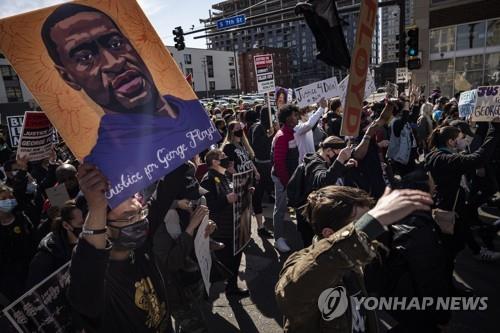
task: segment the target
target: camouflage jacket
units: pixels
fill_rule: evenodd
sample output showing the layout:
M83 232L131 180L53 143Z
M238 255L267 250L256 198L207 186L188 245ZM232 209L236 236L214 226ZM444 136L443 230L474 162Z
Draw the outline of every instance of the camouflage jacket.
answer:
M374 239L386 230L379 222L367 213L355 223L351 223L328 238L320 240L311 246L291 255L285 263L275 289L276 300L285 317L284 331L290 333L325 333L329 332L342 333L350 333L360 324L353 322L352 302L345 283L347 276L356 283L361 291L361 296L367 295L363 280L363 266L370 262L376 255L376 251L370 240ZM364 311L364 330L358 331L370 333L378 332L376 314L372 311ZM325 302L325 294L328 298L327 288L332 298ZM329 308L324 308L326 303L329 303ZM342 305L342 296L344 300Z

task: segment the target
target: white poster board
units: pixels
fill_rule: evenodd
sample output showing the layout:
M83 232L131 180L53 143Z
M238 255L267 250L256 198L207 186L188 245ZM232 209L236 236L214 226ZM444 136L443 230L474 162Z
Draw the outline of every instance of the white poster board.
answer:
M275 85L273 65L273 58L272 54L266 54L264 55L258 55L254 56L254 62L257 84L257 88L259 93L267 93L275 90Z
M196 257L197 258L204 284L208 295L210 294L210 275L212 264L212 259L210 251L210 237L205 237L205 231L208 225L209 221L208 215L206 216L200 225L194 240L194 245Z
M297 106L300 108L316 103L323 97L327 99L332 97L339 96L339 90L338 83L336 77L333 77L328 79L320 81L304 86L294 89L297 102Z
M372 76L370 72L368 71L365 87L365 89L364 98L367 99L372 93L376 91L376 88L375 83ZM349 76L348 74L338 85L339 95L338 95L340 98L343 106L345 106L345 101L347 93L347 89Z
M475 106L473 112L471 116L471 120L477 122L491 122L495 118L500 118L500 86L482 86L477 88L477 97Z

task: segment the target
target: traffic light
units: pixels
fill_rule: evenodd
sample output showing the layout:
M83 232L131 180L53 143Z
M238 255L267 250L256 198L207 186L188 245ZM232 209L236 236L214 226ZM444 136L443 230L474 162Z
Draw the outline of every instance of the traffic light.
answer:
M417 57L410 59L407 62L407 68L410 70L415 70L420 68L421 66L421 59Z
M418 55L418 37L419 31L418 27L414 27L414 28L409 29L406 34L407 38L407 55L411 57L414 57Z
M174 45L176 49L180 51L184 49L185 47L184 39L183 34L184 34L183 31L182 27L178 26L173 31L175 45Z

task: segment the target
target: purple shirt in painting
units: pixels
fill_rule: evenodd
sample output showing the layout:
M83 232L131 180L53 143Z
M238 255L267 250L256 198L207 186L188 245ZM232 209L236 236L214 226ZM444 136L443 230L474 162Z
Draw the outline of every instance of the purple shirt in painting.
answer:
M197 99L187 101L168 95L164 99L177 111L177 119L162 115L142 114L106 114L101 118L97 142L89 155L85 158L85 162L96 165L110 181L112 187L106 194L111 207L115 207L124 200L170 172L198 153L217 143L220 139L220 135Z

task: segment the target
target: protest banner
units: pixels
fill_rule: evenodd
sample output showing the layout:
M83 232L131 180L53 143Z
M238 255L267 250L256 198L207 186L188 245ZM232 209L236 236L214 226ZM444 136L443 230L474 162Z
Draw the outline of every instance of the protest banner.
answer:
M0 48L29 89L77 159L96 165L112 184L106 194L110 206L114 207L124 200L175 169L183 163L220 140L220 135L199 102L194 92L170 54L135 0L87 0L67 3L0 20ZM103 35L110 36L103 45Z
M194 241L195 254L198 262L205 287L208 295L210 294L210 275L212 264L212 259L210 251L210 237L205 237L205 231L208 225L209 221L208 214L202 222L199 227L196 235Z
M341 100L343 106L345 106L346 98L347 94L347 90L349 78L348 74L338 85L339 96ZM376 87L372 75L368 71L367 78L365 88L364 99L368 98L372 93L376 91Z
M267 54L263 55L258 55L254 56L254 63L257 82L257 88L259 93L268 93L275 90L275 85L273 66L273 58L272 54Z
M50 156L52 149L52 145L54 138L53 127L46 115L42 112L30 111L26 111L18 145L17 156L20 158L27 157L29 161L37 161L42 160Z
M476 102L477 90L475 89L463 92L460 95L458 106L459 112L459 116L468 119L471 115L473 113Z
M387 97L399 98L398 89L398 85L390 82L387 82L385 88L385 90Z
M253 170L248 170L248 171L233 174L233 181L234 191L238 197L236 202L233 203L234 243L234 253L235 255L242 250L249 243L251 231L252 207L252 194L250 189L253 185Z
M339 92L338 83L336 77L333 77L328 79L320 81L304 86L295 89L295 94L297 102L297 106L300 108L316 103L323 97L327 99L332 97L339 96Z
M24 117L25 116L7 116L6 118L9 135L11 146L11 147L15 147L14 148L18 146L19 140L21 134Z
M19 332L31 333L40 332L51 332L58 333L73 332L71 308L66 298L66 290L69 284L70 276L69 270L70 261L57 270L18 299L3 309L3 313L15 329Z
M491 122L496 118L500 118L500 86L482 86L477 88L477 96L475 106L472 114L471 115L471 120L477 122Z
M288 103L288 97L289 99L288 93L288 89L282 87L278 87L278 85L275 89L275 93L274 97L275 101L275 104L278 110L284 105L287 103Z
M64 183L57 185L50 188L47 188L45 191L51 205L51 206L61 208L70 198L65 185Z
M346 136L356 136L358 135L361 118L362 103L364 98L363 93L365 89L371 50L373 32L375 27L377 11L377 0L366 0L361 2L358 24L357 26L356 41L353 51L348 84L346 102L342 122L341 135Z

